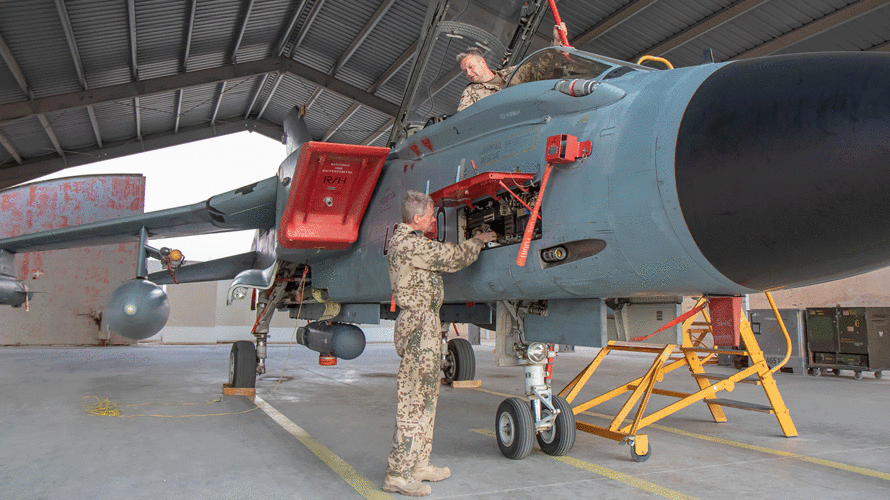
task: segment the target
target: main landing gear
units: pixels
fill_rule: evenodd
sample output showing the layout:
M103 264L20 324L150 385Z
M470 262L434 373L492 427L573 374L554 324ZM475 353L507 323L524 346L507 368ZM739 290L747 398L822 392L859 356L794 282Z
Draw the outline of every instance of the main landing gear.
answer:
M465 381L474 379L476 366L475 359L475 355L471 345L468 340L461 338L455 338L447 341L447 329L443 328L442 345L442 365L443 379L446 384L450 384L455 381Z
M255 388L255 384L257 373L257 358L256 349L253 342L247 341L238 341L233 344L230 354L228 386L234 388Z
M536 438L541 449L549 455L560 456L567 455L574 445L576 433L575 417L571 407L566 400L559 396L552 395L551 387L545 378L545 368L552 353L545 343L532 343L524 349L517 349L517 353L525 362L526 398L515 397L506 399L499 405L495 420L495 432L499 448L503 455L511 459L523 459L531 452Z
M256 377L266 372L267 343L269 332L269 325L276 305L280 303L284 297L289 280L276 280L268 290L257 290L257 319L252 332L255 338L255 343L250 341L238 341L233 344L230 354L228 387L255 389Z

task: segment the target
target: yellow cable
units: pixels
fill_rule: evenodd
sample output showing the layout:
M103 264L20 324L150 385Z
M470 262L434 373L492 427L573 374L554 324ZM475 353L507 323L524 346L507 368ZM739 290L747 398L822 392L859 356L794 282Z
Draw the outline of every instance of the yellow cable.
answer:
M240 412L219 413L213 414L175 415L142 414L132 415L123 415L121 408L141 406L188 406L221 403L222 399L218 398L214 400L201 403L144 403L121 405L115 403L108 398L101 399L96 396L86 396L82 399L94 398L96 402L89 405L82 404L87 414L95 416L109 416L125 418L138 417L181 418L208 417L215 416L237 415L259 410L259 406ZM278 381L269 394L273 394L282 381L288 364L292 347L296 337L297 329L296 324L293 333L289 340L287 356ZM297 316L298 320L302 307L302 297ZM305 273L300 282L301 290L305 280Z

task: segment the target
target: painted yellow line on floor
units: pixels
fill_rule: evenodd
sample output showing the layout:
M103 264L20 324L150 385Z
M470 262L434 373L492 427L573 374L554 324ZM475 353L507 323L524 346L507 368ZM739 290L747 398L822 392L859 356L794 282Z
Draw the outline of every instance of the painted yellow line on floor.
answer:
M703 435L661 425L651 423L648 427L702 440L759 452L798 460L855 473L890 481L890 474L837 462L822 459L764 447ZM588 411L581 414L610 420L615 417ZM474 390L504 397L514 397L508 394L478 388Z
M359 474L355 469L325 446L319 442L311 435L258 396L254 396L254 403L283 428L297 439L327 465L338 475L361 495L368 499L392 499L395 498L381 490L378 486Z
M668 427L652 424L649 427L685 436L731 446L794 459L846 471L890 481L890 474L850 465L822 459L764 447L703 435Z
M697 500L697 498L658 485L620 472L567 456L549 456L547 457L568 465L589 471L611 479L665 498L680 500ZM472 429L472 431L481 434L494 438L496 434L492 431L483 429Z

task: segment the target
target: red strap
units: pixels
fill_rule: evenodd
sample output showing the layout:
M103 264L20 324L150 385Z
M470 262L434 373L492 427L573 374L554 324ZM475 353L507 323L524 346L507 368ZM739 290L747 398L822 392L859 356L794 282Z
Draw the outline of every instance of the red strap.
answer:
M390 312L396 312L396 302L393 294L391 301L390 310Z
M647 336L641 337L637 337L630 340L634 341L644 341L660 332L677 325L678 324L693 316L703 310L707 303L708 302L704 302L704 303L681 315L676 318L662 327L658 330Z

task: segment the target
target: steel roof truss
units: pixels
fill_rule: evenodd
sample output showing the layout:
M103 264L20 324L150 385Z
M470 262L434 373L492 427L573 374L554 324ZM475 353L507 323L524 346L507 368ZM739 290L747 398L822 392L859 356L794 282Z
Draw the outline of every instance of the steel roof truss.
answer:
M99 148L103 148L103 143L101 133L99 128L98 121L94 109L92 105L85 106L86 107L90 120L96 139Z
M355 53L371 32L394 4L395 0L385 0L371 18L337 62L329 73L333 77L346 63Z
M0 131L0 143L9 153L16 161L19 165L23 165L23 160L21 156L16 149L12 142Z
M634 56L630 61L635 61L645 55L652 55L661 56L729 22L769 1L770 0L741 0L711 15L661 42Z
M236 40L231 59L232 63L237 63L237 52L240 47L242 41L251 15L254 4L254 0L250 0L247 7L243 22ZM218 101L217 106L218 108L219 103Z
M731 60L745 59L770 55L792 45L796 44L862 16L887 4L890 0L861 0L786 33L767 42L735 56Z
M0 54L5 62L22 91L27 97L29 99L33 99L34 95L29 85L25 76L8 46L0 34Z
M635 0L630 3L622 7L585 32L570 41L571 46L580 46L592 41L610 31L653 4L657 0Z
M194 30L194 26L196 15L197 0L192 0L188 22L186 38L184 41L184 51L182 63L182 72L188 72L188 63L192 39ZM179 115L177 112L177 123L178 125ZM180 93L180 99L181 97L181 91Z
M139 77L137 55L137 40L136 31L135 8L134 0L128 0L127 5L129 36L131 67L131 71L132 79L138 81Z
M59 16L66 38L67 43L71 52L73 62L81 84L82 88L87 89L88 87L85 77L81 59L74 34L73 30L64 0L55 0L55 4L57 8Z

